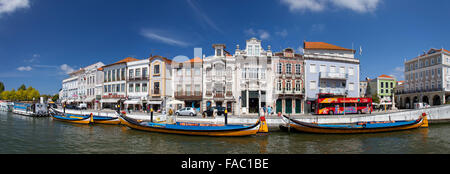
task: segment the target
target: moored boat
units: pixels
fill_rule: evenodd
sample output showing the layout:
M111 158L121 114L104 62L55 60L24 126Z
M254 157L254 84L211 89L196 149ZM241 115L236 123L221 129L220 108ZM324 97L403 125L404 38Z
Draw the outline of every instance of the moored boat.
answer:
M42 117L47 116L49 115L46 104L40 103L26 103L14 102L12 110L13 113L22 115L27 116L35 116Z
M64 113L53 110L51 110L50 114L53 119L55 120L67 122L74 123L84 124L88 124L93 122L93 116L91 115L80 115Z
M93 119L94 123L105 124L120 124L121 122L119 118L119 117L102 116L99 116L93 115Z
M207 136L245 136L254 135L260 132L267 132L267 125L263 119L259 119L255 124L251 125L212 124L206 123L189 123L185 122L165 123L144 122L144 121L131 118L121 114L119 117L121 121L121 124L125 125L133 129L154 132L167 133L188 135Z
M326 124L308 123L299 121L288 117L284 115L282 117L283 121L287 123L290 127L298 131L302 132L313 133L336 134L344 134L367 133L371 133L384 132L405 130L419 128L428 128L428 123L427 116L424 112L418 119L414 120L397 121L375 122L359 122L355 124Z

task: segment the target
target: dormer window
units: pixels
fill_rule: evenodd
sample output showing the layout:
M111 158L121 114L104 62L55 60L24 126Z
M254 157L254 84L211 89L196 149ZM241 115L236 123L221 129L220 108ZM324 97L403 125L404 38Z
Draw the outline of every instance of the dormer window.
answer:
M222 50L221 49L217 49L216 52L216 56L218 57L222 56Z

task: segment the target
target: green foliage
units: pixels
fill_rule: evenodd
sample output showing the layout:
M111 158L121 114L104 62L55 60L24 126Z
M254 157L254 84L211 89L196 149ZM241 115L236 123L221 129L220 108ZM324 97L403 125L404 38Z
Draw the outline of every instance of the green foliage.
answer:
M377 94L373 94L372 97L372 102L376 103L380 103L380 99Z
M3 83L4 82L0 82L0 94L4 91L5 87Z
M59 99L59 94L55 94L52 98L52 101L55 102Z
M28 101L39 100L40 95L39 91L31 87L26 88L25 85L21 85L17 91L15 91L15 89L10 90L12 91L4 91L0 93L0 98L4 100L15 101Z

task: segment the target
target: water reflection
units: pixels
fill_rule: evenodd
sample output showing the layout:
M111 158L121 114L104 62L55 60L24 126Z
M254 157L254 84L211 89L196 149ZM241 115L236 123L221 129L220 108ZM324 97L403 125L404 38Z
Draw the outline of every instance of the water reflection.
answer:
M89 154L96 153L109 153L116 154L127 153L184 154L270 154L274 153L279 154L362 154L367 153L371 154L436 153L450 153L450 138L447 134L450 130L450 124L433 124L427 129L417 129L404 131L383 133L348 135L331 135L279 132L271 132L267 134L245 137L208 137L177 135L134 130L124 126L98 124L94 125L73 124L64 122L54 121L50 118L34 118L6 113L0 113L0 149L0 153L56 153L72 154L85 153Z

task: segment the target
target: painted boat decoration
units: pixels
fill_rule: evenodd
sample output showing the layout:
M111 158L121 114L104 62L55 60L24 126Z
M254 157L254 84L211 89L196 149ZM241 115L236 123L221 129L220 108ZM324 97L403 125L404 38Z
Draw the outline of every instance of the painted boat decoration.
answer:
M93 116L89 115L79 115L71 114L65 113L67 114L61 113L52 113L51 116L54 120L69 122L74 123L84 124L88 124L93 122Z
M154 132L167 133L188 135L207 136L230 136L228 137L237 136L245 136L254 135L260 132L267 132L267 124L265 123L265 119L259 119L255 124L251 125L241 125L219 124L197 123L177 122L172 124L166 123L142 122L144 121L134 119L121 114L119 117L121 121L121 123L133 129Z
M299 121L288 117L284 115L282 117L283 121L287 123L290 127L298 131L302 132L313 133L336 134L344 134L367 133L371 133L384 132L405 130L419 128L428 128L428 123L427 116L424 112L417 120L403 121L376 122L359 122L355 124L342 124L338 125L330 124L324 124L308 123Z

